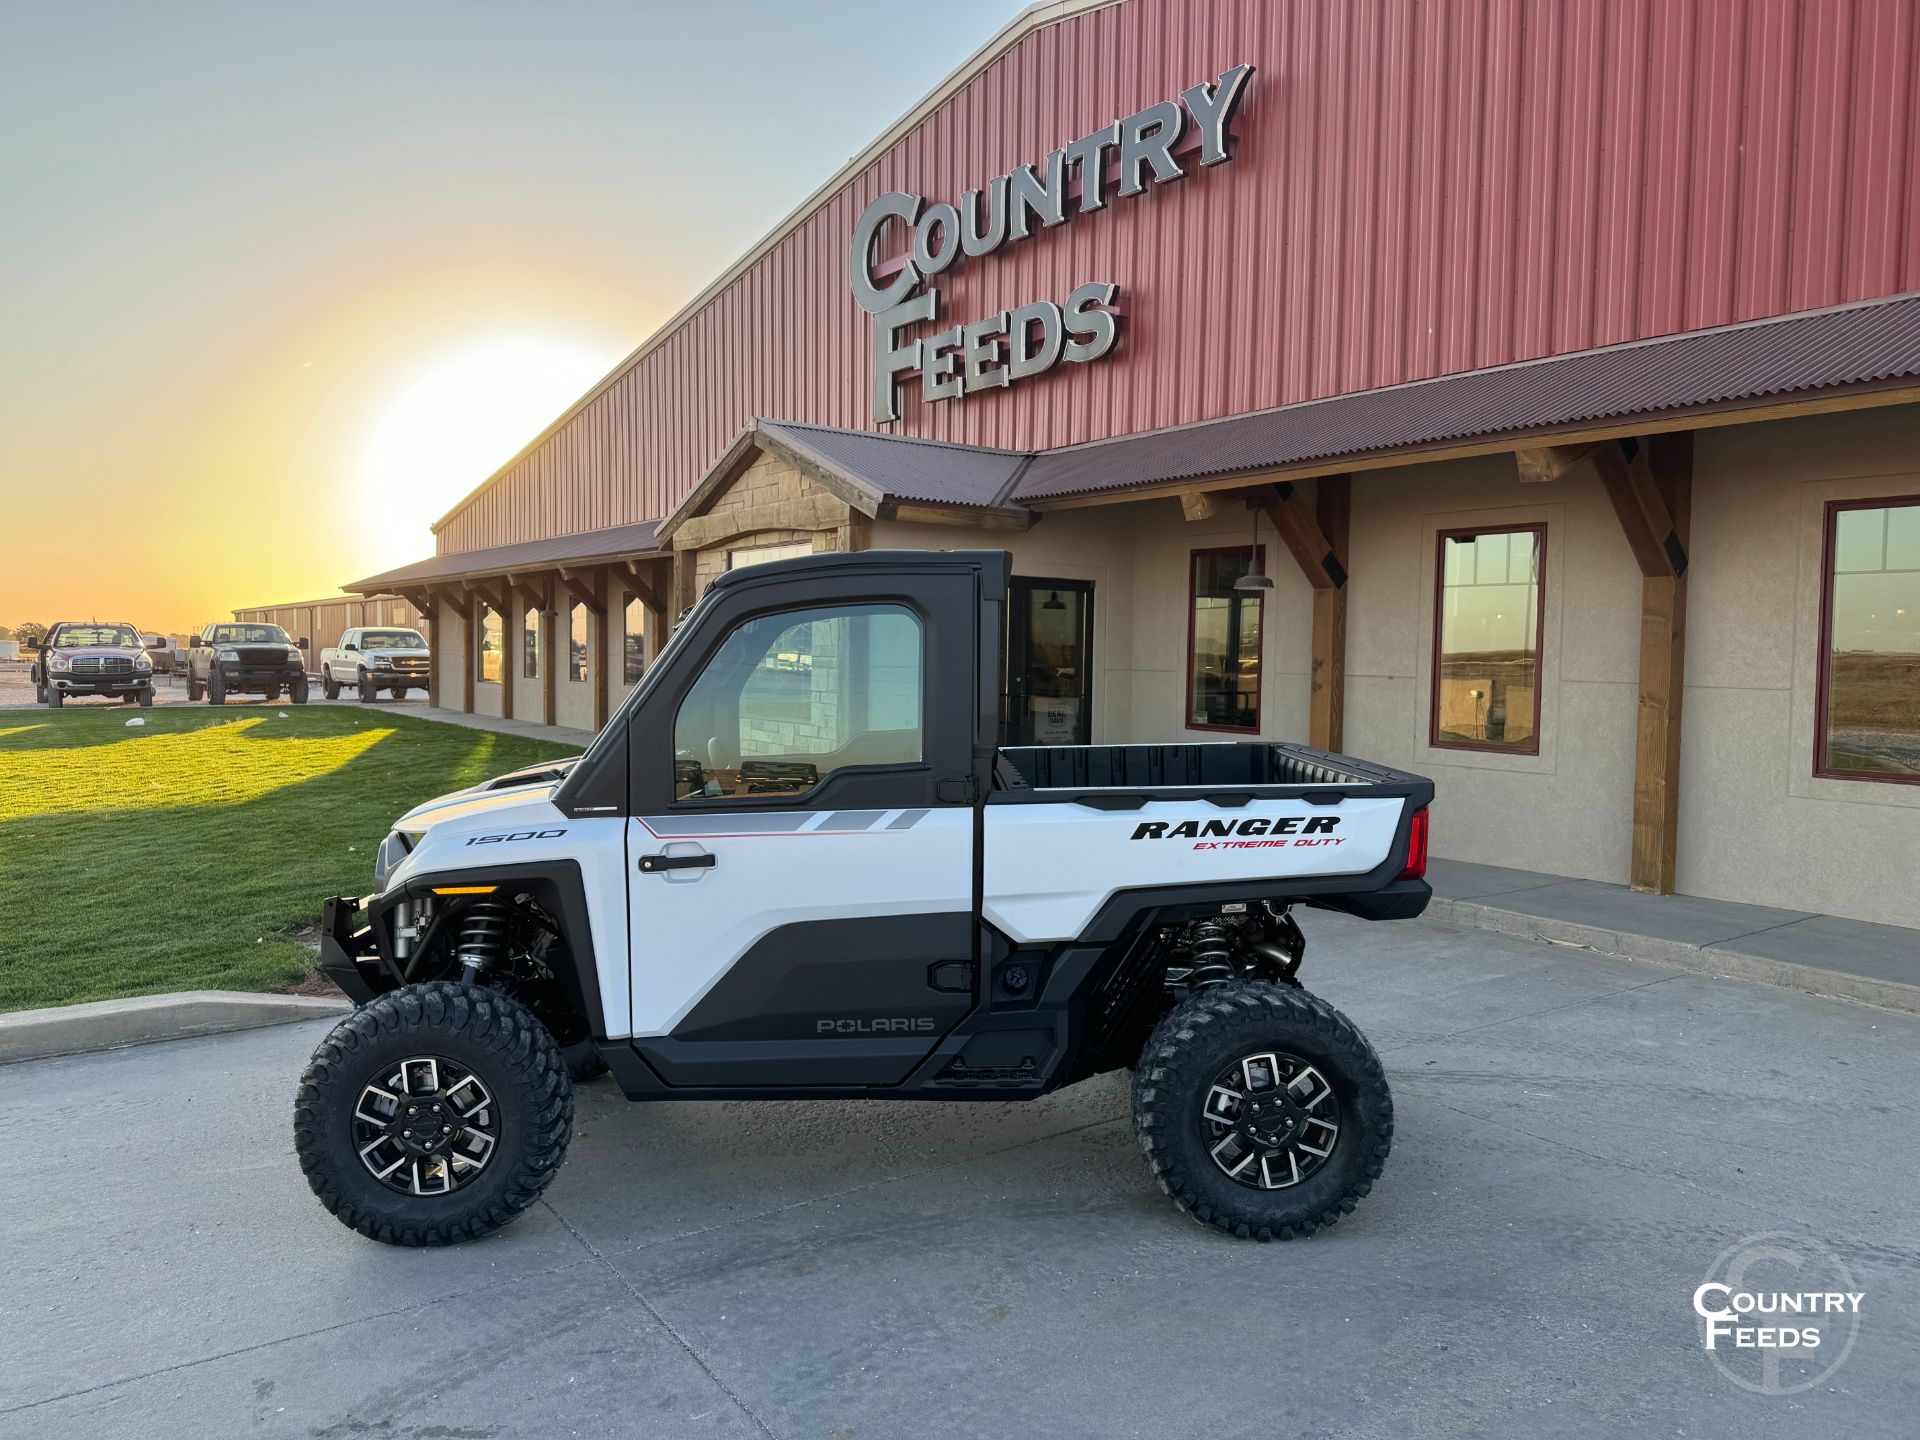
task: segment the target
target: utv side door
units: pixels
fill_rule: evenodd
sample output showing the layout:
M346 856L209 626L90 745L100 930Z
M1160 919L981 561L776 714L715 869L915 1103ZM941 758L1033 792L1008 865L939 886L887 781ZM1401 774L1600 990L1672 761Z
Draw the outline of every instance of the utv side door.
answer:
M630 720L628 859L633 1043L672 1086L882 1086L900 1083L974 1006L977 811L972 801L992 759L975 748L982 579L975 569L930 567L922 555L889 572L870 563L782 577L778 564L721 590Z

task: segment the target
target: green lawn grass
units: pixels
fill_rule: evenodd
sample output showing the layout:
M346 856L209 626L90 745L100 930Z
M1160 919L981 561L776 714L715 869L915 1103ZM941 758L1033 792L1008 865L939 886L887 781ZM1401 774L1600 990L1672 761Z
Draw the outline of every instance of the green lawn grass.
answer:
M369 890L375 849L395 818L423 800L531 762L570 752L572 747L442 724L382 710L268 705L218 709L154 708L140 713L146 725L129 729L124 708L0 712L0 1011L191 988L272 990L298 983L311 966L312 952L297 934L315 925L323 897Z

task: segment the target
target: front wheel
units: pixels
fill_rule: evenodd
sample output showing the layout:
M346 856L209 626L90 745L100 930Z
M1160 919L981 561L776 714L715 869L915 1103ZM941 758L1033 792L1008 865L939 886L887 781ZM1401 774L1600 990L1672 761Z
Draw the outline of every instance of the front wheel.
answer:
M55 709L63 708L64 694L50 680L44 691L45 704L48 708Z
M322 692L326 700L334 701L339 698L340 688L333 680L330 669L323 669L322 676Z
M222 706L226 704L226 689L221 671L216 668L209 673L206 688L207 701L211 705Z
M371 683L365 668L356 670L356 678L357 698L362 703L373 703L377 696L376 689Z
M1351 1212L1381 1174L1392 1144L1392 1098L1377 1054L1349 1020L1331 1005L1305 991L1266 982L1233 982L1198 991L1177 1005L1155 1029L1135 1069L1133 1111L1137 1134L1157 1178L1176 1205L1196 1220L1242 1238L1265 1240L1303 1237Z
M310 693L308 677L301 675L292 681L288 688L289 697L292 704L297 705L304 705L308 703Z
M150 684L139 692L138 701L141 708L152 708L155 702L155 690Z
M434 982L391 991L341 1021L319 1045L301 1081L295 1108L294 1135L299 1161L316 1196L342 1223L372 1239L408 1247L436 1246L480 1238L506 1225L537 1200L563 1161L572 1132L573 1092L557 1044L533 1013L507 996L464 983Z
M204 692L202 685L194 679L190 669L187 678L187 696L189 701L196 703L202 699Z

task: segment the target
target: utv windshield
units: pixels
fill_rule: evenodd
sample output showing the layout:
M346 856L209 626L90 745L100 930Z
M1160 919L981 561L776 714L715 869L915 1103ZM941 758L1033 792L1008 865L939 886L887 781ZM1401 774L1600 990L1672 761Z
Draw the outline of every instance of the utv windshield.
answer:
M277 625L257 624L224 624L213 627L210 639L214 644L271 644L290 645L291 641L285 631Z
M50 647L95 647L142 648L140 638L130 626L106 624L88 624L84 625L66 625L59 628L49 643Z
M423 649L427 646L419 633L411 630L378 630L362 632L361 643L363 649Z

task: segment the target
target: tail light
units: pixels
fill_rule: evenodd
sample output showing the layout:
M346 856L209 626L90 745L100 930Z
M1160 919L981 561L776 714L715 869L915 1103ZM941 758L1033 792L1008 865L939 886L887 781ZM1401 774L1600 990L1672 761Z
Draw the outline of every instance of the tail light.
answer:
M1415 880L1424 878L1427 869L1429 834L1429 811L1424 807L1414 812L1411 818L1406 866L1398 878L1402 880Z

